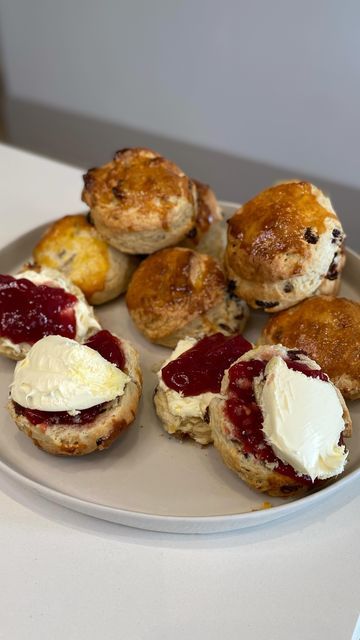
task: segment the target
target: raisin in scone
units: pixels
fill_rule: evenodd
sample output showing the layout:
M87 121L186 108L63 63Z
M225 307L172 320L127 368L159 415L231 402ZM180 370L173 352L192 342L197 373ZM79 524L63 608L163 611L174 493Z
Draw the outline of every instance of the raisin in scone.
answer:
M131 276L140 260L135 256L125 254L112 247L102 239L97 231L84 214L66 215L52 224L47 230L33 251L33 258L38 265L59 270L77 286L81 289L90 304L102 304L115 298L125 291Z
M146 338L155 343L174 348L179 340L188 337L200 338L219 331L227 335L242 332L248 316L247 304L228 291L225 276L218 262L210 256L184 248L176 247L162 250L150 256L143 261L133 275L127 290L126 301L129 312L136 326Z
M90 169L84 177L84 186L82 197L91 210L91 218L101 236L114 247L126 253L135 254L149 254L162 248L179 243L193 227L196 216L196 191L192 181L173 163L150 149L140 148L118 150L112 161L99 168Z
M323 296L318 296L308 299L289 309L281 312L270 319L264 328L259 343L268 344L281 343L288 347L298 348L304 350L310 358L316 361L339 389L345 398L354 400L360 397L360 303L348 299Z
M222 378L225 370L246 351L252 348L251 344L240 335L228 336L218 333L206 337L197 342L194 338L188 338L180 341L171 356L163 365L158 373L158 383L154 396L154 401L157 414L166 432L179 438L190 437L200 444L205 445L212 442L212 435L209 423L209 414L208 407L213 398L219 396Z
M281 345L266 345L247 352L226 371L221 386L221 397L213 399L210 405L210 423L215 445L227 466L234 471L251 487L274 496L285 497L298 496L320 486L330 478L334 478L343 472L348 454L342 438L351 434L351 419L341 394L321 369L318 364L297 350L289 350Z
M11 389L8 410L19 429L32 439L35 445L47 452L55 455L78 456L108 448L134 420L141 392L142 381L137 352L128 341L103 330L95 334L84 344L59 336L48 336L36 343L22 361L17 364Z
M81 290L57 270L39 267L28 266L25 270L13 275L0 275L0 353L15 360L21 360L36 341L48 335L56 334L83 342L93 333L99 330L100 326L94 315L92 307L88 305Z
M319 293L336 295L345 258L343 250L344 233L340 222L328 198L312 184L304 182L295 181L276 185L262 192L240 208L229 221L228 230L228 239L225 260L228 276L234 283L234 291L252 307L272 313L292 306L304 299Z

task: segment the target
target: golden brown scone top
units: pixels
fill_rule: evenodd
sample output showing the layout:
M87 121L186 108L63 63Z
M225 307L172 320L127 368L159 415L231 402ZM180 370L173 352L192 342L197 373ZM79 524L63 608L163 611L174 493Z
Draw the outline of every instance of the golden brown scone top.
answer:
M154 227L152 220L154 216L161 218L161 226L166 230L168 226L167 216L178 199L184 199L193 204L193 186L191 181L178 166L150 149L142 148L134 148L117 151L112 161L98 168L90 169L84 177L84 188L82 194L83 201L87 203L90 209L101 209L103 224L110 228L126 231L136 231ZM136 210L136 216L132 215Z
M150 339L157 339L161 334L168 335L194 318L219 303L226 293L226 283L224 275L217 261L208 255L200 254L190 249L176 247L161 250L145 259L140 265L132 277L126 296L126 301L129 311L136 321L140 329L144 327Z
M267 280L272 281L298 275L303 272L305 261L311 256L311 246L317 243L318 238L326 229L325 220L333 218L336 228L342 229L335 213L323 207L317 198L312 185L306 182L290 182L276 185L262 192L249 201L236 212L229 222L227 259L234 269L239 266L239 275L249 280L260 281Z
M281 343L290 348L298 348L304 350L308 356L317 362L333 381L339 379L345 374L347 378L352 379L359 387L360 383L360 303L343 298L338 298L327 296L316 296L306 300L288 310L284 310L274 317L270 319L263 330L262 341L274 343Z
M109 251L106 242L100 238L96 230L88 221L84 214L66 215L54 223L46 232L34 249L33 254L35 262L43 266L60 270L68 276L84 293L89 298L95 293L104 289L107 274L109 267Z

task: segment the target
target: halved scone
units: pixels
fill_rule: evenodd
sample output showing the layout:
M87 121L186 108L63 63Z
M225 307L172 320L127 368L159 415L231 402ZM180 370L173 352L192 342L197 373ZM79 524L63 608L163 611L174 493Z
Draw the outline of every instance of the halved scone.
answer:
M180 341L172 354L163 365L158 373L159 382L154 395L154 401L157 414L166 432L179 438L188 437L203 445L211 443L213 439L209 422L209 405L212 399L220 394L221 381L225 370L246 351L253 347L242 335L228 336L218 333L206 337L197 342L194 338L188 338Z
M14 360L22 359L36 341L48 335L59 335L83 342L93 333L99 330L100 326L94 315L92 307L87 303L81 290L57 270L28 265L20 272L14 275L0 275L0 353Z
M329 479L334 478L343 472L348 453L343 442L343 437L351 435L351 419L341 394L317 364L298 350L290 350L281 345L265 345L245 353L228 370L224 376L221 387L221 397L213 399L209 408L211 426L215 445L227 466L234 471L251 487L274 496L283 497L298 496L320 486Z
M129 342L103 330L94 335L83 345L69 339L58 336L45 337L34 345L24 360L17 364L11 389L8 410L19 429L31 438L36 446L49 453L57 455L78 456L108 448L134 420L142 388L142 379L137 352Z

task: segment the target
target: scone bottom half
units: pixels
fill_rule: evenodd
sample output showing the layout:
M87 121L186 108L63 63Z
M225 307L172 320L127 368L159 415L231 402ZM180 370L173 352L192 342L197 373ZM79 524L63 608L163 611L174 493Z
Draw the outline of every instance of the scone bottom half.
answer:
M264 345L244 354L226 371L222 383L220 397L214 398L210 405L210 424L215 445L226 465L252 488L276 497L299 497L330 482L343 472L348 453L342 439L351 435L351 418L341 394L315 362L296 349L287 349L281 345ZM317 405L317 401L326 403L326 407Z
M340 222L328 198L315 186L305 182L294 181L287 183L281 183L262 192L244 205L230 218L228 226L228 240L225 255L225 267L229 278L234 284L234 293L243 298L253 309L261 309L268 313L274 313L292 306L304 299L317 294L336 295L339 289L341 272L345 263L345 255L343 245L345 235Z
M126 301L129 312L138 330L150 341L173 349L181 338L190 337L197 339L218 332L230 335L243 332L248 316L248 306L228 289L225 275L218 262L213 258L187 248L174 247L157 252L144 260L135 272L130 282L126 296Z
M44 451L55 455L70 456L79 456L107 449L134 420L142 389L142 378L137 351L129 342L105 330L101 330L90 338L84 345L60 336L47 336L34 345L24 360L17 365L11 387L8 408L10 414L19 429L31 438L34 444Z
M209 405L212 399L219 395L223 375L225 370L246 351L253 347L242 335L226 336L221 333L217 333L206 337L197 342L194 338L187 338L180 341L171 355L163 365L158 373L158 383L154 396L155 409L166 432L179 438L191 438L203 446L213 442L211 429L209 423Z

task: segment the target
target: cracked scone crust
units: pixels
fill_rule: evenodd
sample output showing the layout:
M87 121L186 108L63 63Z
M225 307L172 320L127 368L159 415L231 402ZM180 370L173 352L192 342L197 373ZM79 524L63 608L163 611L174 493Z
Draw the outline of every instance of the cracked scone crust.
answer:
M131 279L126 296L126 301L129 312L138 329L152 342L174 348L179 340L187 336L199 338L219 331L227 335L237 332L242 332L248 316L247 307L242 300L228 293L224 274L218 262L210 256L198 253L189 249L176 247L162 250L150 256L141 263Z
M33 251L33 257L36 263L42 266L57 269L63 273L77 286L81 289L90 304L101 304L111 300L118 296L126 290L129 280L139 261L137 257L125 254L109 246L100 236L93 225L88 222L86 215L82 214L64 216L49 227Z
M90 207L92 219L101 236L114 247L126 253L137 254L148 254L181 241L194 225L196 214L196 192L192 181L173 163L153 151L143 148L118 150L112 161L99 168L90 169L84 177L83 201Z
M121 339L120 344L125 356L125 363L124 371L131 379L126 385L123 395L108 403L105 410L101 413L91 423L80 425L48 425L40 424L34 425L24 416L16 412L14 402L10 399L8 403L8 410L17 427L30 438L37 447L51 454L66 456L79 456L107 449L134 420L142 390L142 376L139 363L138 353L128 341Z
M341 270L344 265L345 258L342 249L344 234L342 227L329 201L319 189L309 183L296 181L276 185L262 192L239 209L229 221L228 232L228 241L225 257L225 263L229 278L235 283L235 292L247 301L250 306L270 312L275 312L292 306L304 299L318 293L335 294L338 288Z
M252 488L275 497L300 497L312 489L312 485L305 485L295 478L283 474L276 471L272 464L268 465L251 453L245 452L242 442L235 437L234 427L226 414L226 402L229 395L229 379L228 372L225 372L221 388L222 398L214 398L210 404L209 411L214 444L226 465ZM264 345L246 353L234 363L232 367L238 363L255 359L267 361L277 354L285 359L288 355L288 351L283 345ZM343 417L345 425L343 437L351 437L352 424L350 415L340 392L336 390L343 409ZM315 369L319 368L317 364L305 355L297 353L297 358L309 367ZM317 486L322 486L329 481L317 480Z
M280 342L290 348L298 348L304 350L310 358L316 361L339 389L346 399L356 399L360 397L360 303L343 298L318 296L306 300L292 308L284 311L270 319L264 328L259 343L266 344L275 344Z

